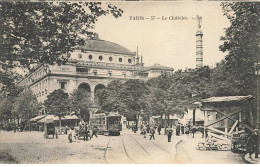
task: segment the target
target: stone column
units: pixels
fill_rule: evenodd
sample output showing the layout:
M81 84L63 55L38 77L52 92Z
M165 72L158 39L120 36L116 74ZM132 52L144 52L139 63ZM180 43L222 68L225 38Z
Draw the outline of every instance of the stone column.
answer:
M203 67L203 47L202 38L203 34L201 30L198 30L196 33L196 68L200 68Z

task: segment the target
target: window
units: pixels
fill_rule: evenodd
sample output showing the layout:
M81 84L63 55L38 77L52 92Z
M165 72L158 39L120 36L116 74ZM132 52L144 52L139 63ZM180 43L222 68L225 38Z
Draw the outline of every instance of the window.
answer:
M67 82L62 82L58 83L60 84L60 89L66 90L67 86Z
M112 71L110 69L108 72L109 77L110 76L112 76Z
M78 58L81 59L82 58L82 54L78 54Z
M128 59L128 62L131 63L133 61L130 59Z
M89 55L89 59L91 60L92 59L92 55Z
M122 58L119 58L119 62L122 62Z
M101 56L99 56L99 60L102 60L104 58Z
M109 57L109 61L112 61L114 59L111 57Z
M93 70L93 74L96 75L97 75L97 70Z

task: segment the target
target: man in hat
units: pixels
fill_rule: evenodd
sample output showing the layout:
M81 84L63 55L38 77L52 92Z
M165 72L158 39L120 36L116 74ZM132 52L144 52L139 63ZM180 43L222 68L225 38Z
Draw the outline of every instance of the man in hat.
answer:
M154 133L155 135L155 130L153 126L151 126L150 131L150 140L153 138L155 141Z
M171 139L173 131L172 128L171 129L169 125L167 129L166 129L168 140L168 142L171 142Z

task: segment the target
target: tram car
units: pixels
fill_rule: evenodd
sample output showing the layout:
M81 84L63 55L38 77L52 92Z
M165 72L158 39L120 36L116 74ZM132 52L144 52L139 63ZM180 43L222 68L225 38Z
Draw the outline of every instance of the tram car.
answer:
M120 131L122 131L121 115L117 113L102 113L98 114L93 114L91 118L90 119L90 123L92 127L97 128L98 134L111 135L115 135L119 136L120 135Z

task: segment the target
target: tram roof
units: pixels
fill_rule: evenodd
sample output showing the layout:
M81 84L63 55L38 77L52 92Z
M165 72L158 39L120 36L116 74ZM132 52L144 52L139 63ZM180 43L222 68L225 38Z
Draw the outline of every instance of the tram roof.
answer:
M108 117L121 117L121 115L117 113L111 112L109 113L102 113L94 114L93 113L92 118L105 117L105 116Z

